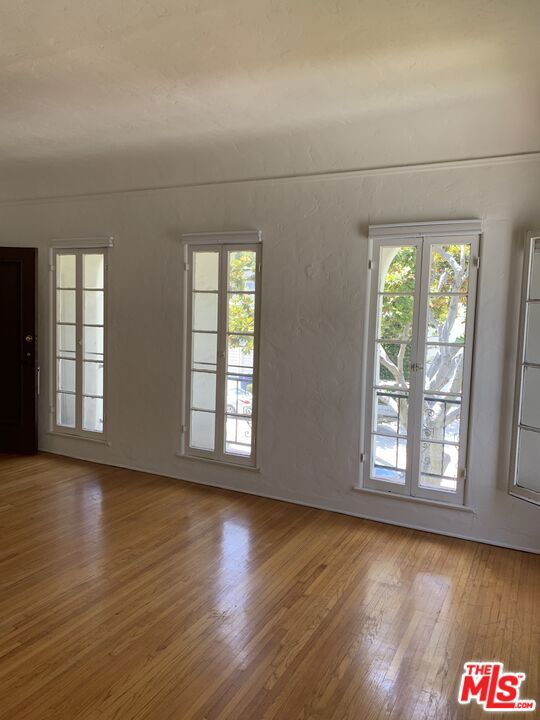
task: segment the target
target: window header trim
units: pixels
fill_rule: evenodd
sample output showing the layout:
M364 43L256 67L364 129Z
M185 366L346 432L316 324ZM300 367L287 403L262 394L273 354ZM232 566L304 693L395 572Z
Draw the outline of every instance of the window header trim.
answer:
M262 234L260 230L239 230L237 231L213 232L199 232L183 233L181 236L181 242L189 244L254 244L262 242Z
M51 239L49 245L50 249L61 249L65 248L74 249L79 249L102 248L113 247L114 241L114 236L93 236L91 237L63 238Z
M387 224L369 225L368 231L368 235L370 239L381 238L395 239L404 238L413 238L429 236L470 235L479 235L482 231L482 220L478 219L471 219L467 220L460 220L391 224Z

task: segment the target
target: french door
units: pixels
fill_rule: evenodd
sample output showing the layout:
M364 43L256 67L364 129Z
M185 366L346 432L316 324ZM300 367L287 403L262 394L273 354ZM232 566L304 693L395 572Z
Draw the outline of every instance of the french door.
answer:
M378 237L373 240L373 257L371 263L371 290L367 358L367 401L362 474L364 487L396 493L463 504L466 473L467 440L479 235L442 235L407 237Z
M107 252L105 248L62 248L53 249L53 303L53 360L54 364L53 387L55 402L52 408L54 432L95 438L105 433L106 357L107 273Z
M256 462L256 440L258 393L258 370L261 258L261 243L221 243L215 244L189 245L187 249L187 310L186 405L183 425L185 436L184 452L188 455L237 464L254 466Z

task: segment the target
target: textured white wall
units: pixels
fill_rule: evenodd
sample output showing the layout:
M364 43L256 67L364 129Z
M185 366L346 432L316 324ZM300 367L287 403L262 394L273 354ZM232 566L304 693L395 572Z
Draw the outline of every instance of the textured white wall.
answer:
M296 501L388 521L540 551L540 508L508 496L507 486L522 239L523 230L540 227L540 161L316 180L229 184L0 206L0 243L40 247L40 358L43 382L40 409L40 446L46 450ZM361 360L368 223L455 219L482 217L485 231L480 278L469 469L469 498L474 514L352 491L358 471ZM180 234L186 231L243 229L257 228L263 231L263 296L262 301L260 474L177 457L180 396L182 285ZM113 234L116 242L111 252L109 445L48 435L48 243L51 238Z

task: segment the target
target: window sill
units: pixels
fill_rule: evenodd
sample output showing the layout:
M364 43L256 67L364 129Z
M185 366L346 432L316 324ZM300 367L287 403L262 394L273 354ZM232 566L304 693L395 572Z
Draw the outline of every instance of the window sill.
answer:
M70 433L57 431L52 431L50 430L45 433L55 437L72 439L81 440L104 445L109 446L112 444L109 441L103 438L95 438L90 436L84 435L79 435L74 433Z
M510 496L536 505L540 505L540 493L522 488L519 490L515 490L518 486L514 486L509 492Z
M177 451L176 456L184 460L207 463L218 466L244 470L253 473L260 473L261 470L260 466L252 466L240 463L236 463L220 460L185 454Z
M457 504L436 500L416 497L367 488L357 486L353 486L352 489L356 492L364 493L385 498L389 498L426 505L447 509L460 511L468 513L474 513L476 512L472 507L464 505Z

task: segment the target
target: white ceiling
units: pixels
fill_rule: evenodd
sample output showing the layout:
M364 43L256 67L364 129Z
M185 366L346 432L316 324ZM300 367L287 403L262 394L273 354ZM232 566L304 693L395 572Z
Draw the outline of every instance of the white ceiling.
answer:
M54 162L155 148L203 148L213 143L236 144L270 136L298 137L329 129L370 128L365 143L383 146L390 140L384 136L385 123L416 114L405 142L420 149L426 133L417 121L446 124L454 107L460 118L460 133L467 127L467 114L482 106L496 109L489 117L494 126L522 106L527 114L539 107L540 31L540 0L175 0L0 0L0 157L6 168L17 162ZM522 146L540 139L521 130L518 145L503 150L521 151L538 149ZM478 137L491 130L473 122Z

